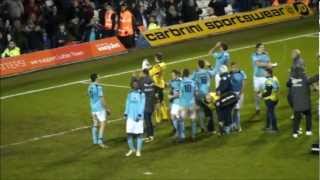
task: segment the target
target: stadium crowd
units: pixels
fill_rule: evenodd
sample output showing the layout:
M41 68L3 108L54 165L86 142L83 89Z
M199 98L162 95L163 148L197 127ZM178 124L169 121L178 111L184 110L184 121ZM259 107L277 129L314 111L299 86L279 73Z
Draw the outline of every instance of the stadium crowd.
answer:
M0 3L0 50L2 58L7 57L16 56L25 53L64 46L70 44L91 41L111 36L117 35L122 43L129 48L135 46L135 41L139 41L139 35L141 31L153 29L165 26L196 20L201 18L221 16L230 13L247 11L258 8L285 3L288 3L287 0L204 0L99 0L5 0ZM199 7L200 3L206 3L205 7ZM309 0L302 0L304 2L309 4ZM288 0L291 4L294 0Z

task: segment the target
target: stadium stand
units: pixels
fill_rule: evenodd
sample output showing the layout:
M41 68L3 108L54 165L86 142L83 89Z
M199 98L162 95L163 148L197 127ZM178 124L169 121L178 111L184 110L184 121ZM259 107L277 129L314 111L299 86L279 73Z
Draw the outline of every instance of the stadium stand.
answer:
M184 0L165 0L161 1L153 0L130 0L126 1L122 0L5 0L0 3L0 49L1 55L12 40L21 51L21 54L26 53L63 46L76 43L91 41L103 38L107 36L105 25L105 14L109 5L111 5L117 15L113 21L116 33L120 20L119 21L120 4L126 2L134 17L134 27L135 34L150 28L160 27L211 17L251 10L272 5L272 0L257 0L253 1L245 0ZM276 1L280 3L287 3L283 1Z

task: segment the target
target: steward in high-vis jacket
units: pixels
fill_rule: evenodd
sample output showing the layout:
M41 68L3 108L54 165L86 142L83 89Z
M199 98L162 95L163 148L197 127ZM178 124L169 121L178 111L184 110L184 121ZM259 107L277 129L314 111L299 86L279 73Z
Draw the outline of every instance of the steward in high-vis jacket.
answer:
M121 9L118 22L118 31L117 35L122 44L127 48L129 48L134 47L135 43L135 28L134 17L133 15L128 8L128 6L126 3L122 3L124 4L121 4Z
M273 72L271 68L270 69L266 69L266 79L263 91L261 94L261 95L264 99L265 103L267 107L267 113L266 130L270 132L276 132L278 131L276 114L275 113L275 108L278 103L279 96L278 98L279 90L279 82L277 78L278 77L273 76Z
M104 37L110 37L115 36L115 30L117 29L116 16L117 18L116 14L111 5L107 4L106 7L106 11L104 17Z

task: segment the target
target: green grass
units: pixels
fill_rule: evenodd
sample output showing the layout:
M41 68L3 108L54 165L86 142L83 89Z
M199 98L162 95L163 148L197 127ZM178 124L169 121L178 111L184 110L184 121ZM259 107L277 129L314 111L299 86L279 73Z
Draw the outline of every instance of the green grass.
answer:
M309 153L310 145L318 139L319 131L319 126L316 109L318 97L317 93L313 93L313 101L314 117L313 125L314 135L310 137L303 136L298 139L292 139L291 134L292 123L290 119L291 111L287 104L285 83L288 77L288 70L291 62L290 57L290 51L294 48L301 48L306 64L307 74L312 75L318 72L318 65L315 58L318 49L318 39L314 37L305 37L267 45L272 58L280 64L275 73L281 84L281 98L277 110L280 132L276 134L267 134L261 131L265 123L264 112L258 121L250 121L249 118L254 111L252 85L252 67L250 58L253 48L231 52L232 60L238 62L248 75L249 79L246 84L245 91L245 105L242 111L242 123L244 131L240 133L235 133L224 137L200 135L196 143L174 144L169 136L171 129L170 124L166 122L156 126L156 140L149 144L145 144L141 158L125 158L124 154L127 150L124 125L124 121L118 121L108 124L106 131L106 138L111 148L103 150L91 145L90 129L82 130L59 136L1 149L1 171L0 176L2 180L37 179L41 180L52 179L226 179L297 179L306 180L319 179L319 157ZM251 45L260 42L276 40L318 31L317 22L314 18L308 18L300 21L285 23L217 36L194 40L168 46L134 51L124 55L42 71L11 78L1 79L1 96L37 89L64 83L86 79L90 73L94 71L103 75L126 71L139 68L144 57L151 57L157 51L162 51L166 55L167 63L204 54L218 41L223 40L230 44L230 49ZM1 101L1 109L0 144L4 145L22 141L32 138L90 125L91 124L87 94L86 96L87 85L83 84L74 85L7 99ZM113 111L110 119L121 118L125 99L128 90L124 88L104 87L107 102ZM128 85L131 73L102 79L102 82L120 85ZM196 68L196 59L168 66L166 76L169 80L169 72L175 68ZM152 172L152 175L144 175L145 172ZM306 124L302 120L302 128ZM204 58L213 61L209 58Z

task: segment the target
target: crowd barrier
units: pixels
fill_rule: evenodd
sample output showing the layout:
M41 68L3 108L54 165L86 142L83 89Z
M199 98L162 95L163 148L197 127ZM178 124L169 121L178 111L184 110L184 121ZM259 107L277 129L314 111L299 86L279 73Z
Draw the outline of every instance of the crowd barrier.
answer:
M312 13L309 7L302 3L296 3L292 5L285 5L273 7L259 9L254 11L235 14L195 21L187 23L174 25L162 28L144 32L144 36L151 46L155 47L158 46L165 45L194 38L204 37L205 36L219 34L234 31L240 30L253 27L282 22L301 18L303 16L308 16L312 14Z
M85 43L70 45L58 48L46 50L25 54L19 56L8 58L0 59L0 77L6 77L33 71L50 68L54 67L88 60L92 58L110 56L122 53L127 51L127 50L116 37L107 38L99 40Z

